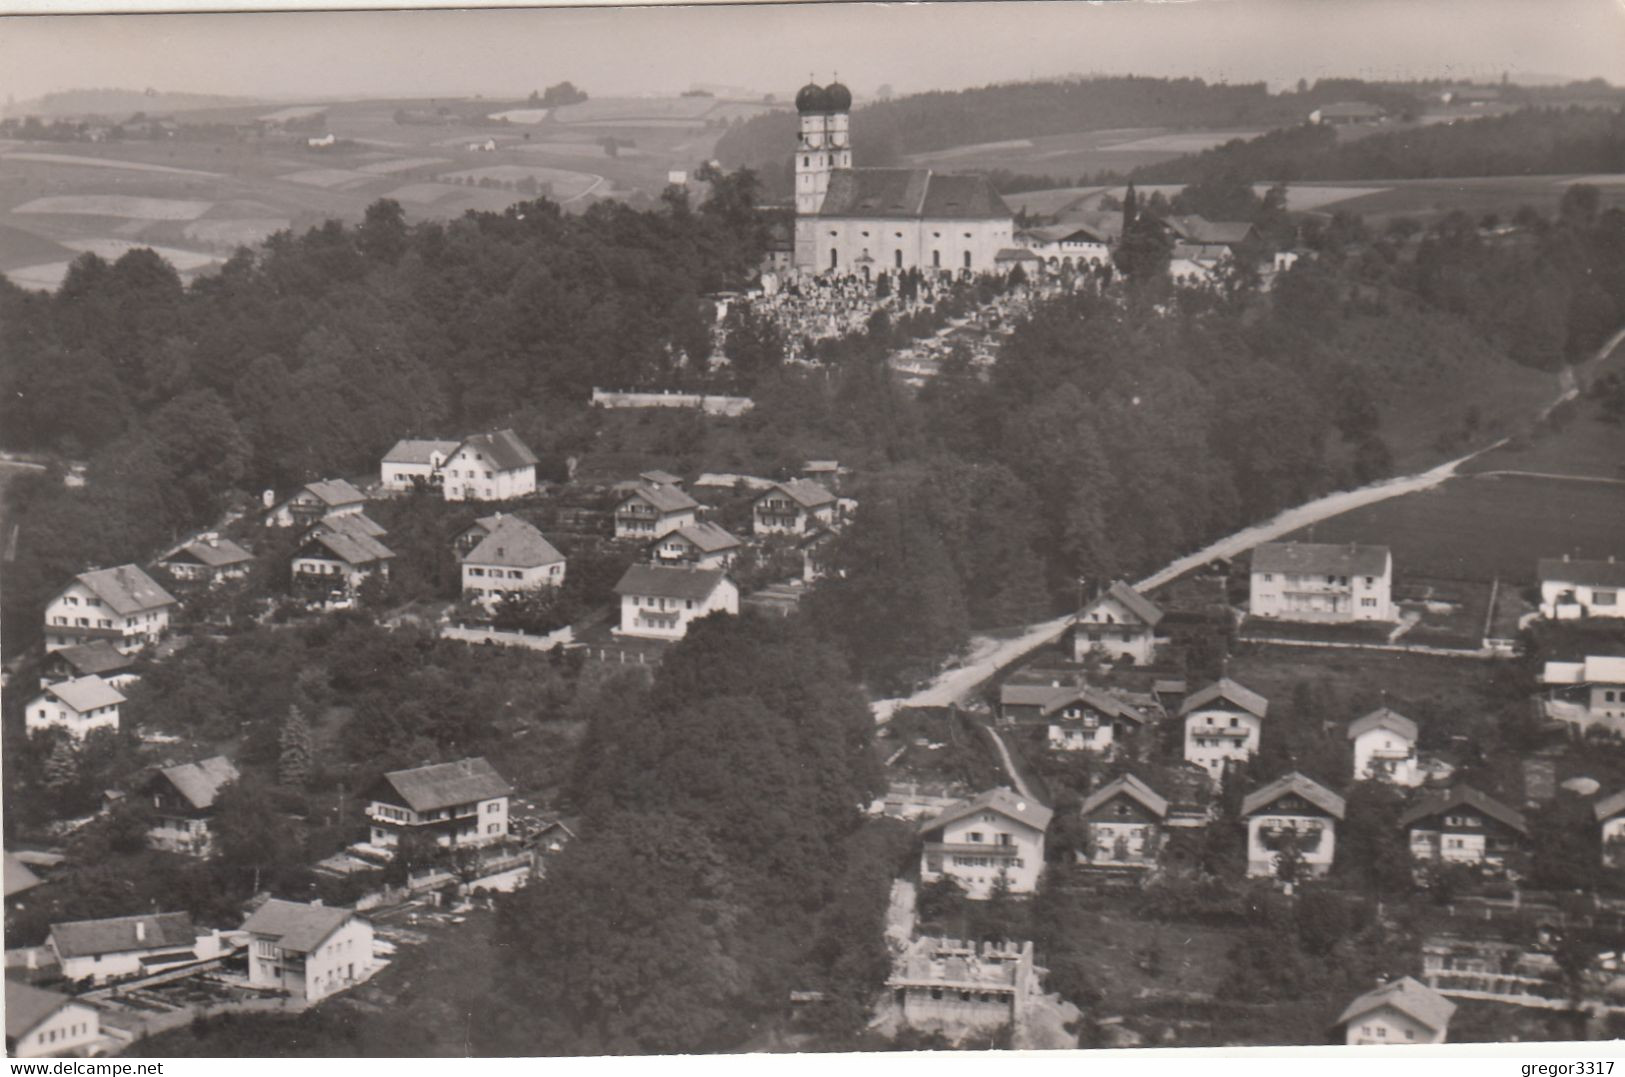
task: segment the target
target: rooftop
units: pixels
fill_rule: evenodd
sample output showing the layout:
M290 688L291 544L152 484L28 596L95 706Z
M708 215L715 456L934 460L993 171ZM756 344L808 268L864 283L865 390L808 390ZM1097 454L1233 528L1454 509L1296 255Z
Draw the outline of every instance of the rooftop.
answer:
M52 653L53 658L64 662L83 675L99 675L126 670L134 665L135 657L121 653L109 640L100 639L61 649Z
M538 459L529 447L525 445L510 428L471 436L459 445L457 449L468 448L489 459L499 470L513 470L537 464Z
M1268 699L1227 677L1223 677L1186 698L1179 709L1182 717L1220 700L1227 702L1261 719L1265 717L1268 707Z
M222 567L254 560L253 555L241 545L230 539L216 537L207 539L201 538L192 540L173 551L162 560L166 562L192 560L208 567Z
M1083 800L1079 810L1081 814L1086 816L1095 809L1109 802L1120 794L1138 802L1152 814L1160 818L1165 817L1169 806L1168 800L1152 789L1134 774L1124 774L1096 790Z
M1387 707L1381 707L1351 722L1347 730L1347 737L1352 740L1363 734L1372 730L1381 729L1392 731L1414 742L1417 738L1419 731L1415 722L1410 719Z
M420 813L511 795L512 787L484 757L475 757L457 761L386 773L382 778L409 808Z
M1451 1017L1457 1008L1453 1002L1414 978L1408 976L1383 985L1358 997L1345 1008L1336 1023L1343 1025L1384 1006L1391 1007L1431 1029L1438 1031L1445 1030Z
M1625 562L1619 562L1612 558L1604 560L1574 560L1563 558L1540 559L1537 563L1537 573L1541 582L1588 586L1625 587Z
M77 582L87 588L119 615L128 616L175 604L177 600L140 568L132 564L112 568L95 570L82 573L76 577Z
M959 219L1010 219L1014 215L983 175L940 174L924 169L865 168L832 170L820 217Z
M125 697L108 682L97 676L83 676L78 678L53 684L44 689L45 694L54 697L73 710L82 714L103 707L114 706L125 702Z
M1346 804L1344 798L1317 782L1298 772L1294 771L1275 780L1245 797L1241 806L1241 816L1247 816L1268 808L1282 797L1288 795L1296 795L1324 811L1335 819L1341 820L1344 816Z
M1053 815L1052 810L1038 801L1022 797L1006 787L997 787L958 803L923 824L922 831L927 833L940 829L957 820L982 811L991 810L1021 822L1041 832L1045 830Z
M233 764L223 756L216 756L193 763L187 763L161 769L158 773L165 779L197 810L204 810L212 806L217 795L223 786L238 779L239 773Z
M805 479L794 479L776 484L766 493L780 492L804 508L812 509L833 503L837 500L834 494L817 482Z
M653 484L639 486L626 500L642 499L661 513L680 512L696 508L699 503L676 486Z
M1163 619L1163 612L1156 604L1125 582L1119 580L1113 582L1109 588L1081 611L1079 615L1080 621L1106 600L1113 600L1130 611L1146 625L1153 627Z
M194 946L197 936L190 914L185 912L170 912L51 924L50 936L58 953L65 958Z
M430 465L433 461L433 457L438 456L442 459L449 457L460 445L458 441L423 439L401 439L382 458L384 463L411 464Z
M708 599L726 577L721 569L708 569L691 566L662 566L635 564L630 566L615 587L616 594L700 601Z
M5 1016L6 1036L9 1042L19 1040L60 1009L74 1001L70 996L36 987L18 980L7 977L5 981Z
M488 531L487 535L461 559L465 564L486 565L519 568L532 568L562 562L566 559L543 535L538 529L524 519L514 516L502 516Z
M741 540L719 525L708 521L702 521L678 529L674 534L687 541L704 553L713 553L736 548L741 545Z
M1443 793L1432 794L1422 798L1400 816L1399 825L1406 827L1413 823L1439 815L1453 808L1467 807L1498 821L1526 836L1529 828L1522 814L1498 800L1470 786L1458 785Z
M331 508L341 507L367 501L366 496L352 484L343 479L332 479L308 483L303 489Z
M252 934L273 937L280 948L297 953L310 953L356 913L346 908L294 902L272 898L256 909L243 925L243 930Z
M1253 552L1251 572L1348 576L1381 576L1387 573L1391 562L1390 549L1385 546L1369 546L1354 544L1325 544L1290 542L1260 544Z

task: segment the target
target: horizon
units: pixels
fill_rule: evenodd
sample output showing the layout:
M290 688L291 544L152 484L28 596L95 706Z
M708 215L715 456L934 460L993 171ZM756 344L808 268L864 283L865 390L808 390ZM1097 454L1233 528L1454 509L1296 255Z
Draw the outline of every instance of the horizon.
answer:
M1265 83L1272 91L1329 77L1387 81L1585 81L1625 82L1625 6L1613 0L1564 0L1534 7L1510 0L1209 0L1198 3L1017 2L1005 3L741 5L736 6L68 15L9 15L0 20L0 96L20 103L73 90L120 89L286 101L449 97L515 99L568 80L595 97L671 96L705 83L786 97L811 74L821 83L838 77L863 98L888 85L897 96L994 84L1102 76L1193 77L1212 83ZM792 65L761 42L784 42L797 56Z

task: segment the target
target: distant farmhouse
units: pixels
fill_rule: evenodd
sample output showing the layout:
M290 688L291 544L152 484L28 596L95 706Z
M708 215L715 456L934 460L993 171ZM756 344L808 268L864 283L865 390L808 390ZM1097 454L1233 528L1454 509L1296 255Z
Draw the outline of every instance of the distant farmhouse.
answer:
M78 575L73 582L56 594L46 606L44 632L48 652L97 640L106 640L123 653L133 653L157 642L168 629L171 609L178 601L135 564L90 571Z
M446 501L468 500L501 501L516 499L535 493L537 457L510 428L471 436L462 442L445 463L442 486Z

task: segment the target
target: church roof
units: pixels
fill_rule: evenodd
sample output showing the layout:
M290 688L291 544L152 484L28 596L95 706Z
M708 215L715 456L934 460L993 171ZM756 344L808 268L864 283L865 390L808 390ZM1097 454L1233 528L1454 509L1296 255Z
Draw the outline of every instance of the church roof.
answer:
M945 175L922 169L865 168L861 169L839 169L830 173L829 185L819 215L825 217L869 218L977 219L1010 219L1013 214L985 177L977 175Z

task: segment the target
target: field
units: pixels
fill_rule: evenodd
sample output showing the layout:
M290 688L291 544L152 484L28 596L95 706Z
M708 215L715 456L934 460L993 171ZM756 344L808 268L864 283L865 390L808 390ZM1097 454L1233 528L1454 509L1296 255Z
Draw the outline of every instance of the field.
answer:
M1393 549L1396 577L1487 582L1496 578L1519 587L1533 584L1536 559L1568 553L1580 558L1598 558L1625 553L1625 485L1511 476L1465 476L1449 480L1438 487L1360 508L1290 535L1294 541L1384 543Z
M1155 164L1239 138L1257 137L1259 130L1183 131L1153 127L1092 131L960 146L911 156L904 160L911 165L949 171L1002 170L1041 175L1077 176L1105 171L1125 172L1142 165Z
M183 125L222 125L166 138L89 143L0 141L0 272L28 287L54 288L78 252L91 249L114 254L132 244L160 247L187 279L221 262L240 244L253 243L282 228L302 231L330 218L358 221L367 205L384 196L399 200L412 220L447 219L471 210L496 211L528 196L514 188L523 177L535 178L579 211L601 196L652 201L675 168L690 171L709 158L724 121L764 110L760 103L701 98L609 99L519 118L538 122L504 123L482 118L505 109L503 102L359 101L326 105L326 129L339 140L331 147L310 147L304 133L251 130L252 122L273 115L296 117L322 109L305 105L269 111L263 106L204 109L180 114ZM397 109L432 113L437 106L452 109L444 123L399 124ZM480 178L507 186L477 186ZM603 141L617 139L613 156Z
M1625 425L1602 420L1600 403L1583 398L1574 404L1559 410L1550 419L1504 446L1470 461L1462 470L1468 473L1488 473L1510 471L1590 477L1625 481ZM1586 375L1589 380L1608 373L1625 373L1625 342L1609 355L1593 365Z
M1290 702L1295 687L1304 682L1325 687L1333 698L1346 704L1352 712L1327 717L1350 718L1386 698L1398 709L1430 699L1475 699L1490 674L1485 662L1458 658L1332 648L1289 647L1253 644L1241 646L1231 657L1227 675L1273 701Z

